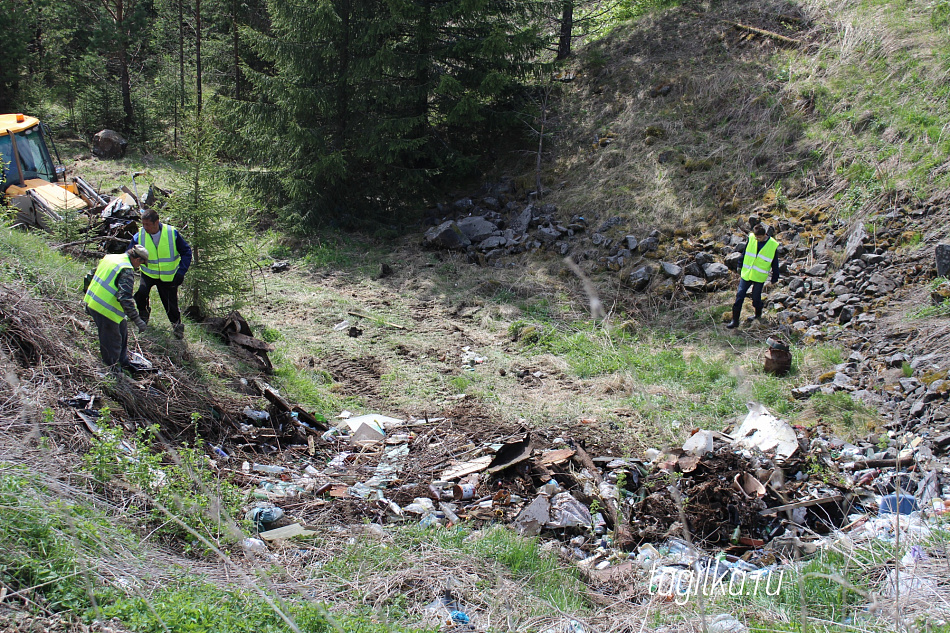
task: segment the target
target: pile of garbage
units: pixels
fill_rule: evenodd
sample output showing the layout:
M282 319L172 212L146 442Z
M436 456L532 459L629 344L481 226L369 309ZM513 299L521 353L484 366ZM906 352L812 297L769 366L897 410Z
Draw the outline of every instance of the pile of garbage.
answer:
M61 249L96 244L99 251L110 253L119 253L125 251L132 238L139 231L141 214L145 209L154 209L160 210L165 207L172 192L152 185L141 198L136 190L123 186L113 195L103 195L77 178L77 183L84 183L83 193L92 204L82 214L85 226L79 229L77 238L58 244L54 248ZM133 187L135 177L137 173L133 175Z
M279 464L217 456L217 464L254 486L255 508L277 508L291 503L296 522L283 515L259 524L261 539L286 538L287 533L303 533L331 517L358 515L381 524L414 521L430 527L504 522L524 535L540 535L561 541L560 552L586 569L603 570L637 557L652 559L675 539L689 538L699 547L719 551L746 572L772 564L762 553L768 544L795 542L799 548L846 525L855 513L945 512L944 498L950 499L950 471L936 470L917 460L928 457L914 438L894 459L869 458L856 447L824 436L819 429L794 428L755 403L742 423L728 433L697 429L681 448L648 450L643 458L591 457L581 444L568 438L543 439L526 432L510 437L458 445L432 432L444 419L402 419L376 414L355 416L345 411L334 424L296 419L290 426L307 438L298 445L282 445ZM248 434L270 424L269 415L292 410L286 403L269 413L246 410L247 424L230 440L248 451ZM448 446L462 448L449 455L439 452Z

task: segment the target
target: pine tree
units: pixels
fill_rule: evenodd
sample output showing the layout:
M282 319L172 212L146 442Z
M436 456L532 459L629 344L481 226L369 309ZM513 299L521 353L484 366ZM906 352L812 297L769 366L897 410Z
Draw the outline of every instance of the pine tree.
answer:
M204 115L194 115L187 123L183 136L183 160L187 166L186 172L177 184L170 208L170 215L191 245L193 252L193 263L185 279L183 297L190 297L189 314L206 315L219 308L226 310L238 306L251 287L251 275L256 259L247 222L246 208L235 193L222 188L217 177L215 164L216 144L213 131L213 123Z
M534 14L535 3L522 0L319 0L305 4L292 0L268 0L271 23L269 32L246 32L247 40L256 54L270 65L270 72L246 71L262 101L241 103L244 138L281 183L282 200L293 221L311 227L327 221L355 223L370 216L391 218L399 203L442 174L456 175L473 165L490 134L517 124L514 103L523 83L533 75L536 57L543 44L540 25L544 15Z

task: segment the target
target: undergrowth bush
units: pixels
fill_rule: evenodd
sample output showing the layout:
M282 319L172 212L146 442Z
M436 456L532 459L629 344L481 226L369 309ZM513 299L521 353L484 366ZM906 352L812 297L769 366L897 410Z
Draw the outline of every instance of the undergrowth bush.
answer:
M198 447L183 444L170 455L151 449L157 442L157 425L138 429L133 440L124 440L122 430L109 424L108 409L100 411L101 423L99 434L92 439L90 451L82 457L85 468L102 487L116 478L121 478L143 496L150 520L157 525L154 533L182 540L186 551L204 551L208 548L191 530L218 546L231 542L240 536L231 517L237 514L245 498L244 492L232 483L219 477L209 466L208 459Z

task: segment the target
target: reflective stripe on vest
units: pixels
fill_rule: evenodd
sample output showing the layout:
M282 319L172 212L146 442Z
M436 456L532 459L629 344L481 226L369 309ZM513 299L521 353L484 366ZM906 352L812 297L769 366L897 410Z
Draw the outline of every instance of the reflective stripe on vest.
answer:
M764 283L768 278L773 261L777 251L778 243L770 237L757 253L758 242L754 235L750 233L740 278L757 283Z
M149 261L140 267L141 273L163 281L172 281L178 271L180 256L175 245L175 227L163 223L160 229L160 235L157 246L151 236L142 227L138 233L136 241L147 249L149 256Z
M105 255L97 267L89 287L83 299L85 304L92 310L118 323L124 320L126 315L117 297L117 278L121 270L134 268L125 254Z

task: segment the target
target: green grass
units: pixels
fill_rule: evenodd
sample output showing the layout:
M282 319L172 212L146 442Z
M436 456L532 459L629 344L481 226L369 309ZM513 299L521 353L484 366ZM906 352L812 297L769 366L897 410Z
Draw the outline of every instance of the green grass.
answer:
M910 5L884 10L897 3L865 1L839 11L838 20L856 25L852 31L831 34L830 43L819 56L802 55L799 51L783 51L772 61L775 66L791 68L788 90L793 94L811 94L815 100L815 115L805 135L821 140L823 145L835 147L840 160L833 167L851 186L838 198L839 209L846 217L882 191L897 188L919 195L948 185L948 174L934 174L934 168L944 163L950 155L950 137L945 133L944 124L950 114L943 74L946 59L950 56L950 43L945 36L946 2L939 3L932 9ZM885 131L900 140L884 142L882 136ZM889 46L886 52L881 48L884 41Z
M0 541L5 544L0 550L0 581L14 592L34 587L32 599L52 611L83 611L88 605L86 569L78 548L90 547L94 552L99 550L100 542L116 542L116 538L106 537L119 531L112 529L108 519L77 503L67 502L51 494L36 474L26 469L3 464L0 468L0 507L5 518L0 524ZM119 533L118 540L125 542L127 535Z
M381 545L377 536L358 537L339 555L329 559L314 572L315 576L340 582L341 588L358 586L359 577L370 574L397 575L413 570L428 560L454 560L479 571L478 595L460 595L464 602L474 604L490 604L499 597L491 597L497 574L517 583L525 593L519 615L554 615L560 611L577 614L589 608L584 587L571 568L564 567L555 555L541 552L537 539L522 537L503 527L490 527L477 532L464 528L423 528L415 523L386 530L394 537ZM406 601L398 598L384 603L382 615L398 620L406 616ZM417 588L408 586L414 601L431 601L431 587Z
M800 410L801 405L789 399L789 379L762 374L761 365L742 367L734 357L715 347L715 341L694 341L689 334L642 331L634 337L619 331L608 333L600 327L589 323L558 324L522 320L512 324L508 333L518 337L527 353L551 353L564 359L578 378L618 375L628 376L639 387L623 403L636 409L650 427L660 424L665 429L675 420L694 426L719 429L738 415L745 414L745 401L752 399L761 403L779 415L790 415ZM796 352L799 366L802 361L803 352ZM831 356L830 346L820 353Z
M287 358L279 348L268 355L274 367L273 373L274 385L301 406L325 416L336 415L344 406L347 399L342 398L331 391L333 383L332 378L328 373L317 369L298 368Z
M82 280L86 271L94 266L98 256L90 262L80 262L50 249L47 234L27 232L0 227L0 282L20 283L31 289L37 296L60 299L82 298Z

